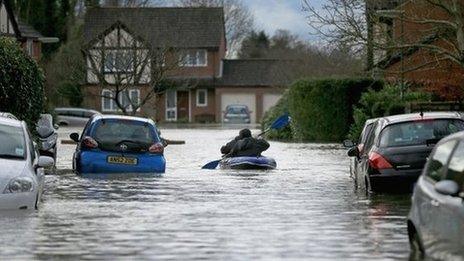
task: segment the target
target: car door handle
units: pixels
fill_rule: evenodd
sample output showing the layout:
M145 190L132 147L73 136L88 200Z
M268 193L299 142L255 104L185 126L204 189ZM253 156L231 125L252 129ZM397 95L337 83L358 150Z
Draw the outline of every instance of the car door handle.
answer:
M439 207L440 204L439 201L435 200L431 200L431 205L435 207Z

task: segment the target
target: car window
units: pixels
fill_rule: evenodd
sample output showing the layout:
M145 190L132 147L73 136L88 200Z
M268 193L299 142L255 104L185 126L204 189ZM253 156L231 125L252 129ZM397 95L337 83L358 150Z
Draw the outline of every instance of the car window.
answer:
M18 127L4 125L0 125L0 158L22 159L26 159L26 150L24 134L22 128Z
M462 188L460 189L464 188L464 142L460 142L453 154L450 160L449 166L448 168L447 179L456 181L459 185Z
M366 125L362 132L360 137L359 140L358 144L363 144L367 141L367 137L368 138L373 126L374 126L374 123L369 123L371 124Z
M396 147L403 146L424 145L430 142L435 143L446 136L464 130L464 121L453 119L439 119L435 120L431 120L423 120L401 123L388 126L382 131L380 142L380 147Z
M363 154L369 152L369 151L372 147L374 144L376 135L380 132L380 127L378 123L374 123L372 127L372 130L368 133L365 144L363 148Z
M452 140L437 146L427 165L426 174L427 176L436 181L440 181L443 177L446 171L446 166L456 144L456 140Z

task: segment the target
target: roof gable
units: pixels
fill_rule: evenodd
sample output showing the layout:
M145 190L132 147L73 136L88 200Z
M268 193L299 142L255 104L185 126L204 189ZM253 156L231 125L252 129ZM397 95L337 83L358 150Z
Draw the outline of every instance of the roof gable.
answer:
M9 0L0 0L0 34L7 34L14 35L18 38L20 38L21 34L17 24L16 21L14 14L8 1Z
M88 10L85 18L84 35L86 43L89 43L100 37L111 27L116 23L122 24L130 31L141 37L153 47L207 48L217 48L221 45L221 41L224 36L224 17L222 8L102 8L96 7Z

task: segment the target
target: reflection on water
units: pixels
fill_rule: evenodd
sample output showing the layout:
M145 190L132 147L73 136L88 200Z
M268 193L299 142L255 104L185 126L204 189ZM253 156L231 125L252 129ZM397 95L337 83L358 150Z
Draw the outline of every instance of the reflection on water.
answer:
M186 140L186 145L166 147L167 173L161 176L119 175L106 178L76 176L70 172L73 146L62 145L59 150L59 175L46 176L46 190L41 208L38 212L1 213L0 224L2 229L0 256L5 259L12 257L22 259L57 259L64 258L96 259L126 256L136 259L225 259L229 260L272 259L405 259L409 256L405 221L409 208L409 196L377 196L370 198L353 191L354 186L348 174L349 163L344 151L337 145L271 143L271 149L265 154L276 158L278 169L273 171L246 171L200 170L202 165L219 157L218 148L237 133L233 130L176 130L163 130L165 138Z

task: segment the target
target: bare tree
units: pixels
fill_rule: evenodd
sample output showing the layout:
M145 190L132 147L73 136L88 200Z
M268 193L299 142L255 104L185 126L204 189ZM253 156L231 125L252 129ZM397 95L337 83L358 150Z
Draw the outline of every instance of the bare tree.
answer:
M245 37L247 35L251 32L254 27L254 19L252 14L246 5L245 6L241 0L178 0L181 6L192 7L224 7L226 37L229 51L227 56L233 56L240 47L241 43Z
M131 34L122 25L114 28L112 32L108 34L103 38L93 42L82 50L86 58L87 70L87 82L96 84L99 88L99 95L103 101L103 107L108 106L124 114L128 114L135 115L139 109L151 100L155 100L157 96L165 92L167 84L168 77L173 75L178 66L186 62L186 56L173 48L169 46L154 46L135 37Z
M464 69L464 3L460 0L412 0L408 1L396 0L328 0L320 7L316 6L311 0L303 0L303 9L307 14L308 21L313 33L317 34L329 43L334 44L340 43L353 49L367 52L368 67L372 67L376 52L390 57L395 52L405 52L415 49L426 50L431 58L426 60L420 65L405 69L405 71L412 71L431 66L435 66L439 63L445 61L451 62ZM395 31L392 24L401 29ZM383 23L391 26L382 28Z

